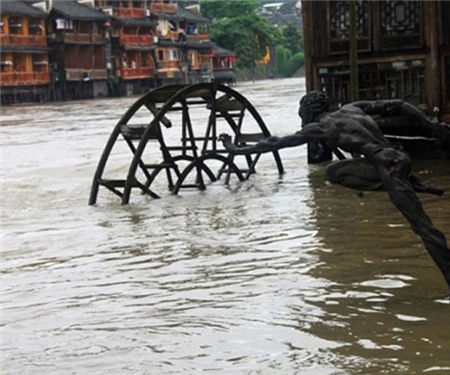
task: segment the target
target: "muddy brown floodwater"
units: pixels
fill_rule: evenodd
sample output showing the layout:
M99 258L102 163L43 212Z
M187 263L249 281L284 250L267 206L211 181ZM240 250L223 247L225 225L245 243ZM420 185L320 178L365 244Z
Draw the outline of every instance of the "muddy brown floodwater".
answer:
M122 206L116 197L102 189L97 207L87 206L91 180L103 147L114 124L135 98L114 99L2 108L2 204L1 316L2 374L305 374L309 375L346 374L450 374L450 304L444 300L448 288L418 239L384 193L369 193L357 198L355 192L324 182L324 165L307 166L304 147L280 151L287 173L280 179L271 158L263 158L258 166L259 173L244 183L232 182L229 188L217 181L203 192L193 191L154 200L135 194L130 205ZM236 89L251 99L273 133L281 136L298 129L297 104L305 89L302 78L239 84ZM425 209L437 226L450 238L450 193L441 197L421 196ZM447 160L418 162L414 167L425 179L450 191L450 166ZM128 159L119 155L117 165L126 168Z

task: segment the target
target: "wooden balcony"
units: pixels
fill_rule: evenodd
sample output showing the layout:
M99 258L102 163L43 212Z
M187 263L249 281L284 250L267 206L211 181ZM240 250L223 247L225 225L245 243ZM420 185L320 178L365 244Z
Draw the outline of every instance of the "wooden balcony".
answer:
M190 70L200 70L200 65L198 62L194 64L190 64L189 67Z
M0 73L0 84L3 86L8 86L15 85L15 82L14 73L2 73L4 72Z
M105 39L103 35L99 33L93 33L95 34L91 34L91 40L93 44L101 44L105 43Z
M66 32L61 38L61 39L64 43L77 44L101 44L105 41L102 34L79 33Z
M114 16L118 17L127 18L144 18L145 16L145 9L143 8L134 8L116 7L118 8L114 8L113 12Z
M89 78L89 81L107 79L107 70L105 69L89 69L71 68L67 68L65 69L66 73L66 80L71 81L83 81L85 77L84 78L85 73L87 73Z
M119 41L121 45L136 45L149 46L153 44L153 36L149 35L133 35L121 34L119 38Z
M35 84L46 84L50 83L50 72L35 72L34 74Z
M180 37L179 33L175 31L170 31L166 34L161 34L163 33L159 32L159 39L165 40L178 41L179 41Z
M33 46L46 46L47 44L46 35L28 35L28 36L16 34L11 34L7 35L3 33L0 38L2 45L10 45Z
M158 3L154 3L152 2L150 6L150 9L151 13L161 13L176 14L177 12L177 4Z
M148 78L152 76L152 67L140 67L138 68L122 68L121 70L121 74L123 79L133 79Z
M186 40L189 41L198 41L196 42L208 41L210 40L209 35L210 34L204 33L200 33L202 34L198 34L186 35Z
M72 33L66 32L63 37L63 41L66 43L81 44L89 44L90 42L90 34L86 33Z
M179 70L180 68L180 60L167 60L165 61L161 61L157 62L157 69L162 71L163 70Z
M200 70L204 70L208 71L212 70L212 64L210 63L206 63L202 62L201 64L200 62Z
M0 81L2 86L18 86L31 85L50 84L50 72L17 72L15 73L0 73Z

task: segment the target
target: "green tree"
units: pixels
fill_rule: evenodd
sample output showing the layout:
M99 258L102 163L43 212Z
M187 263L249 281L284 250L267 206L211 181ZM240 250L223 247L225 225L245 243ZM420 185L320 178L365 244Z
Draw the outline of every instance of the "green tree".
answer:
M303 52L299 52L294 54L288 49L281 45L280 45L275 48L276 62L276 71L280 76L287 77L291 77L304 63L304 56Z
M281 45L280 45L276 47L275 52L276 66L276 70L278 74L284 77L288 77L288 64L292 54L290 50Z
M303 37L301 29L297 28L294 23L289 23L283 27L282 32L282 37L281 43L284 47L288 49L294 54L304 51L303 41Z
M296 72L299 69L304 65L304 53L302 52L297 52L296 54L292 55L288 62L288 69L289 77L292 77Z
M202 0L200 4L201 6L201 11L202 15L212 20L217 19L230 17L231 18L241 16L247 14L251 14L255 12L259 5L259 0Z
M250 69L254 69L257 61L262 59L266 53L266 47L271 45L277 40L281 39L281 33L277 28L268 23L266 19L255 13L259 2L254 0L203 0L201 3L202 14L213 20L210 26L210 37L221 46L236 52L238 68Z

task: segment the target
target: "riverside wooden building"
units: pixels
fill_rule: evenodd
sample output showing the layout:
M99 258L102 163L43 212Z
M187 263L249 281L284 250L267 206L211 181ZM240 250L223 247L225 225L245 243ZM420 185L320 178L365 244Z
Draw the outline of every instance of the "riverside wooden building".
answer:
M115 94L124 95L129 95L143 92L153 85L154 75L154 65L153 52L155 47L154 42L154 30L155 23L149 19L143 2L121 1L100 1L95 1L95 5L111 16L111 22L109 32L111 40L110 48L110 55L107 59L111 70L109 76L117 78L113 88Z
M50 79L48 52L45 23L46 14L23 1L0 1L1 19L1 53L0 64L1 68L0 79L2 99L2 103L13 103L19 101L41 101L48 100Z
M52 71L52 94L56 100L68 100L101 96L106 96L108 92L107 83L106 50L105 23L110 18L102 12L70 0L53 0L52 8L47 18L48 42L50 49L50 59Z
M9 103L42 100L62 100L139 94L159 85L208 82L214 79L214 69L213 65L214 45L210 40L207 30L209 20L201 16L198 9L188 10L173 0L16 0L12 1L0 1L2 18L1 39L1 103Z
M450 1L408 1L402 0L380 1L358 1L356 3L356 25L358 36L359 99L381 99L400 98L412 103L429 115L450 123ZM350 30L349 1L316 1L302 0L302 7L305 47L306 82L308 90L319 90L326 91L332 99L339 103L350 102L349 38Z

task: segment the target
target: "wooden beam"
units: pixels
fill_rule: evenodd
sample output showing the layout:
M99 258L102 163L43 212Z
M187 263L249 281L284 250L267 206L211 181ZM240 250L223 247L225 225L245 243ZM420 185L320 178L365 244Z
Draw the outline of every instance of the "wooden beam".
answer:
M435 107L441 109L440 96L441 91L440 72L439 62L440 62L438 43L439 36L438 32L437 11L437 1L423 1L423 17L425 29L425 36L426 46L430 49L427 58L425 71L426 95L430 111L433 111Z
M351 101L353 102L359 100L359 89L358 56L358 40L357 29L356 8L356 4L355 0L349 0L350 22L349 49L350 57L349 55L350 65L350 77Z
M409 54L393 55L385 56L360 58L358 61L360 64L373 63L381 63L402 61L409 60L415 60L426 59L427 55L424 53L420 54ZM325 67L330 67L347 65L347 67L350 63L349 59L341 57L334 60L330 60L318 62L316 64L318 68Z
M309 0L301 0L302 6L303 34L304 44L305 64L305 68L306 88L307 92L314 89L313 52L313 39L312 35L313 31L313 1Z

